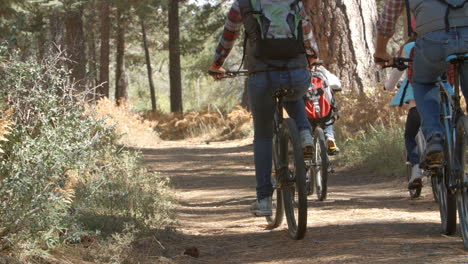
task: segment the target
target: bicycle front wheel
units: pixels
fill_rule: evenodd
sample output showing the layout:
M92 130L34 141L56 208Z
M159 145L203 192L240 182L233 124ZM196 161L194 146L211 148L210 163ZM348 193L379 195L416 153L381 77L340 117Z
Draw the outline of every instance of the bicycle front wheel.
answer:
M455 145L455 159L460 170L458 176L458 182L460 185L457 191L457 203L459 212L460 232L461 232L465 249L468 249L468 189L466 183L468 183L468 177L466 169L468 166L468 117L464 116L459 119L457 125L457 129Z
M314 135L315 153L314 157L315 169L314 168L315 176L316 194L319 201L324 201L327 196L327 186L329 165L329 161L327 153L327 150L325 142L325 137L322 128L318 127L314 131Z
M272 201L272 215L266 217L267 223L267 229L273 229L277 227L282 223L284 214L283 209L283 202L282 195L280 187L281 185L280 181L280 177L279 150L280 152L279 145L279 141L277 137L275 133L273 137L272 164L272 172L271 179L273 188Z
M290 117L284 120L281 133L280 154L280 164L285 167L284 170L282 191L283 201L289 232L292 238L298 240L304 238L306 232L307 222L307 193L306 188L305 165L298 131L295 123Z

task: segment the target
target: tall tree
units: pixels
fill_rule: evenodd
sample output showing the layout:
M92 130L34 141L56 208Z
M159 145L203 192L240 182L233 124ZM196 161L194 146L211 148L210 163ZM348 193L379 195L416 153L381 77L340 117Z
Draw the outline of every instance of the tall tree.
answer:
M89 1L88 11L86 17L86 21L85 26L87 35L87 39L88 65L88 77L89 81L88 82L90 87L96 87L99 81L97 74L97 65L96 42L96 23L97 23L96 19L97 15L96 12L97 6L95 1ZM100 91L95 91L98 92ZM99 97L99 92L98 95Z
M126 77L125 68L125 29L126 25L125 20L125 16L121 7L117 7L117 24L116 41L117 45L116 58L116 75L115 95L115 99L118 106L123 99L128 99L127 81Z
M75 82L77 82L79 87L83 90L86 84L85 82L86 74L86 53L85 38L83 29L82 10L81 8L79 9L71 9L67 11L65 23L66 25L66 49L67 56L69 60L68 66L71 71L71 75Z
M100 48L100 60L99 81L100 85L97 90L99 97L109 97L109 80L110 48L110 0L100 0L100 18L101 22Z
M182 95L181 70L180 57L180 45L179 22L179 0L169 0L169 7L168 11L169 23L168 27L169 29L169 60L170 94L170 104L171 112L183 112Z
M376 36L375 24L377 20L377 10L375 0L307 0L307 5L310 12L314 31L320 50L320 58L325 61L326 66L341 79L344 87L348 87L356 91L363 91L364 87L374 86L378 79L378 69L373 62L374 45Z
M140 20L141 28L143 39L143 46L145 53L145 57L147 68L148 77L151 97L152 109L153 112L156 111L156 100L155 91L152 74L152 69L149 51L147 40L146 29L144 20L143 16L140 16Z

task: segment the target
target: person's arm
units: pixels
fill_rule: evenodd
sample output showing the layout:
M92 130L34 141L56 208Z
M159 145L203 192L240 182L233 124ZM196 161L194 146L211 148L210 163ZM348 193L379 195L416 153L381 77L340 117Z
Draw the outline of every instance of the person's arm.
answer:
M392 58L386 52L388 42L394 34L397 20L401 14L405 6L405 0L386 0L380 17L377 26L378 31L376 49L374 54L375 62L379 65L384 66L386 61L388 61Z
M228 14L224 29L224 30L215 51L214 59L211 65L210 72L217 72L221 74L225 72L222 66L225 60L231 51L234 45L235 41L239 35L242 25L242 19L239 6L238 0L235 0Z
M312 27L311 23L310 18L306 9L303 5L301 10L302 22L302 29L304 45L307 57L308 57L309 62L313 62L318 59L319 51L317 43L313 33Z

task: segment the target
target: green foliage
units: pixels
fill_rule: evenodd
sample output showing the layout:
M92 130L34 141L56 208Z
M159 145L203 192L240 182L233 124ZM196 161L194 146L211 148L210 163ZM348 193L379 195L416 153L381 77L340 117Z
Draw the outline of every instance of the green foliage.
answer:
M53 248L65 241L79 241L80 235L88 230L86 220L100 217L102 226L92 229L101 232L100 228L111 225L116 218L120 218L122 225L133 224L138 228L161 227L172 222L171 208L172 204L168 190L168 181L146 171L141 165L141 154L121 149L114 143L117 137L112 127L107 127L103 121L86 114L85 93L77 94L68 81L68 73L60 66L64 62L57 60L41 66L31 62L19 62L14 56L7 59L0 57L0 107L14 109L13 122L8 140L2 148L5 153L0 161L0 247L27 255L45 256L48 249Z
M356 166L387 176L404 176L406 156L405 158L405 152L404 139L403 135L404 131L404 127L395 126L387 127L383 125L369 125L361 135L356 138L347 138L340 136L340 130L337 128L337 137L339 146L342 150L338 161L348 166Z

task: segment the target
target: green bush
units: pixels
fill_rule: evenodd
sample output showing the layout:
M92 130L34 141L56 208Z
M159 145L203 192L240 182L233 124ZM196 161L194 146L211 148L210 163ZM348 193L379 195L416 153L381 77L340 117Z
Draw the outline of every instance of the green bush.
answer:
M405 163L406 159L403 132L404 134L404 127L394 126L387 127L381 124L376 126L369 125L362 134L354 138L345 138L340 136L339 129L337 135L339 145L343 152L338 161L344 165L360 167L379 174L387 176L395 175L400 176L405 176Z
M3 110L13 108L11 131L2 147L4 153L0 161L0 248L9 250L24 260L32 256L47 256L47 251L63 242L79 241L81 235L90 230L101 231L110 220L119 218L122 225L131 224L137 227L161 227L172 222L172 202L168 190L168 181L153 173L149 173L141 166L142 154L119 148L115 143L117 136L112 127L107 127L103 121L86 114L86 100L90 95L85 91L78 92L69 81L68 74L60 65L65 65L60 59L41 65L31 62L21 62L13 56L0 56L0 106ZM90 219L99 219L101 226L90 227Z

